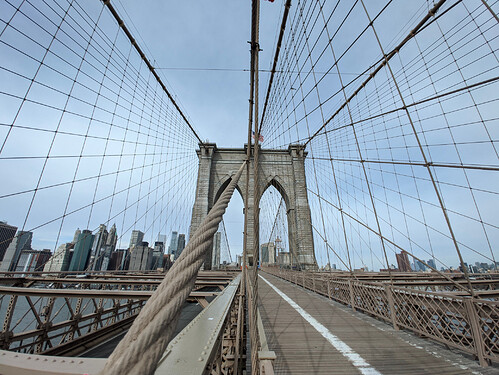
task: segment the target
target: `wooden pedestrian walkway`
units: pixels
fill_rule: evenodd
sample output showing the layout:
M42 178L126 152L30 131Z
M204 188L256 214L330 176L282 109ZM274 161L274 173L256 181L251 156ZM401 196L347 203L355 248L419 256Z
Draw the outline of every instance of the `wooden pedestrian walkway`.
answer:
M401 338L401 334L390 329L381 329L349 312L345 309L321 296L261 271L259 281L259 304L260 312L270 350L275 351L277 358L274 364L275 374L364 374L368 375L387 374L453 374L473 374L482 373L471 369L440 356L431 354L423 348L405 341ZM488 368L485 373L491 373L492 368Z

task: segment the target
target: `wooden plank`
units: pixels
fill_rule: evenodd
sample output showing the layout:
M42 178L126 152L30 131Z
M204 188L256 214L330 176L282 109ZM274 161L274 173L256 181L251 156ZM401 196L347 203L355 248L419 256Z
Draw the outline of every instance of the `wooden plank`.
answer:
M472 372L430 354L423 349L415 347L404 341L395 332L383 331L336 306L323 298L308 292L292 284L265 273L264 277L285 294L365 360L381 374L471 374ZM259 298L260 310L268 341L269 350L276 351L277 358L274 362L275 374L357 374L361 372L348 359L337 350L310 324L266 283L259 279Z

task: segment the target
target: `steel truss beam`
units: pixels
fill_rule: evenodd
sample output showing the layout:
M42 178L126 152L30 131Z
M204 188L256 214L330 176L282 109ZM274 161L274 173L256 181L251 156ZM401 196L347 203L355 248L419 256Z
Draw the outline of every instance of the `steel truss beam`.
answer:
M235 298L240 285L241 275L238 275L214 301L207 307L178 335L170 343L156 371L156 375L171 374L233 374L238 327L239 298Z
M0 348L20 353L31 353L59 355L76 355L80 353L79 347L86 349L121 331L128 329L145 302L153 293L160 281L150 278L143 279L144 275L132 279L110 280L97 275L100 279L39 277L13 278L17 280L0 279L0 284L23 285L14 287L0 286L0 299L8 304L3 321L3 327L0 333ZM195 288L188 298L188 302L197 302L204 308L208 306L208 299L217 295L227 286L237 273L210 273L202 272L196 283Z
M175 337L168 347L156 372L159 375L175 373L224 374L235 374L236 354L243 355L242 344L244 339L239 335L240 325L244 323L240 316L243 310L240 302L245 300L237 293L242 275L238 275L188 326ZM44 355L29 354L0 350L0 373L4 375L31 374L44 375L55 374L59 375L92 374L97 374L104 366L106 359L69 357L56 357ZM81 345L85 345L83 336ZM122 321L122 325L128 322ZM11 297L17 299L17 296Z

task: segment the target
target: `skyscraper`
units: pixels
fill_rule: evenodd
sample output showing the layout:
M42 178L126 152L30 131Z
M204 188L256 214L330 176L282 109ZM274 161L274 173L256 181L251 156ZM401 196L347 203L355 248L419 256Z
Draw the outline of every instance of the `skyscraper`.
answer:
M33 233L25 231L18 231L17 235L14 238L7 249L5 253L4 258L0 267L0 271L15 271L18 261L22 251L31 249L31 244Z
M269 243L265 243L261 245L260 246L260 261L262 265L265 265L269 263L269 249L268 247Z
M100 258L96 264L95 270L104 271L108 270L110 259L112 253L111 251L111 247L106 245L104 249L101 253L101 254Z
M279 251L278 255L277 256L277 263L280 265L289 265L291 264L291 260L290 253L288 252L283 251Z
M104 271L108 270L111 261L111 257L116 248L117 242L117 233L116 226L114 223L107 235L107 238L101 249L99 257L95 258L93 269L97 271ZM114 268L117 265L113 265Z
M185 234L179 234L178 237L177 247L175 255L175 258L181 257L180 256L185 247Z
M78 237L81 233L81 231L78 227L77 230L75 232L74 237L72 243L75 244L76 244L76 243L78 239Z
M110 230L107 237L106 246L111 247L111 251L114 251L116 247L117 241L117 231L116 226L114 223Z
M173 263L171 257L172 259L172 255L170 254L164 254L163 259L163 267L161 267L165 270L169 270L171 267Z
M269 260L269 264L274 264L277 262L276 255L276 247L275 243L271 242L269 243L268 244Z
M220 265L220 261L221 243L221 234L220 232L216 232L214 236L213 244L212 267L214 269L219 269Z
M120 270L124 269L124 264L128 254L128 249L118 249L114 251L111 254L107 270Z
M159 233L157 242L162 242L166 247L167 239L167 235L161 234L160 235Z
M90 230L83 230L79 235L76 243L70 265L68 271L84 271L87 267L91 252L92 245L95 237Z
M276 255L276 244L273 242L267 242L269 243L265 243L260 246L260 261L262 265L274 264L277 262ZM280 243L280 241L279 237L277 237L276 242Z
M159 241L158 240L155 244L153 254L153 260L152 269L154 270L158 268L162 268L163 266L164 245L164 243Z
M149 247L147 242L143 242L139 245L137 245L131 250L130 257L130 261L129 270L137 270L143 271L152 269L153 253L153 249Z
M0 261L2 261L4 257L6 251L9 245L12 241L15 236L17 229L17 227L13 226L7 224L7 222L0 222Z
M44 270L46 272L54 272L67 271L69 267L71 259L73 253L72 249L74 249L74 243L64 243L59 246L52 257L48 261L45 265Z
M143 242L144 234L144 233L138 230L133 230L131 235L129 247L130 249L134 246L139 245Z
M91 270L101 270L104 254L106 244L108 235L108 232L105 224L101 224L97 233L95 234L91 253Z
M269 242L261 245L260 250L261 248L261 254L260 261L262 265L273 264L277 263L276 262L276 247L274 242ZM278 240L280 241L278 237L276 241Z
M178 245L178 232L174 231L173 230L171 239L170 244L168 251L169 254L173 254L175 257L177 249Z
M52 255L52 253L50 249L44 249L40 251L38 256L37 261L35 268L35 271L42 271L45 265Z
M408 253L406 251L402 250L400 254L396 254L396 257L399 271L404 272L411 272L410 262L408 257Z
M434 269L436 269L436 264L434 260L435 259L429 259L427 262L428 265Z
M24 249L26 250L22 250L16 267L16 272L26 272L41 271L45 263L47 262L51 255L51 251L49 249L45 249L41 251L29 249Z
M40 251L36 250L27 249L21 251L15 270L17 272L26 272L35 271L37 260Z
M415 268L414 266L415 271L419 271L422 272L426 271L426 267L421 261L417 260L414 261Z

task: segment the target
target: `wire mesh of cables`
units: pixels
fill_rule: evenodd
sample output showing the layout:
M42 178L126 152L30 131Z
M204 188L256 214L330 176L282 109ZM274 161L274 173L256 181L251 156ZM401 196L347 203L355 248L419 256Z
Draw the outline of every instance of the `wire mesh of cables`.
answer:
M284 199L276 188L272 186L263 194L260 204L262 208L260 212L260 260L262 265L297 265L298 258L289 245L288 234L288 222L286 210L286 205Z
M92 242L102 233L109 235L115 223L115 238L91 249L93 260L105 256L106 243L115 249L131 247L130 237L139 245L143 240L152 244L160 239L166 244L166 235L174 231L187 233L194 196L198 160L195 152L199 138L137 44L110 5L98 1L58 0L24 1L5 0L0 3L0 165L3 175L0 193L1 216L21 232L32 232L33 247L55 250L67 243L77 247L87 238ZM77 228L90 230L79 240L74 234ZM75 270L85 270L89 265L88 260L82 261ZM86 257L85 253L77 254L75 247L74 256Z
M231 252L230 245L226 228L224 220L222 220L219 225L218 229L214 236L213 243L212 269L220 269L229 265L233 262L233 258Z
M497 269L499 232L498 207L499 165L498 158L499 26L497 20L498 2L489 0L459 1L390 1L378 2L316 1L298 0L291 8L262 127L266 147L283 148L292 143L302 143L307 145L307 179L317 259L320 265L335 264L345 270L364 269L372 270L401 268L395 255L404 251L409 255L411 268L416 270L439 269L478 272L479 268Z

